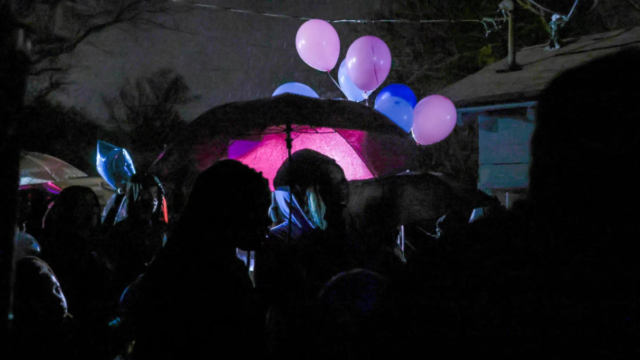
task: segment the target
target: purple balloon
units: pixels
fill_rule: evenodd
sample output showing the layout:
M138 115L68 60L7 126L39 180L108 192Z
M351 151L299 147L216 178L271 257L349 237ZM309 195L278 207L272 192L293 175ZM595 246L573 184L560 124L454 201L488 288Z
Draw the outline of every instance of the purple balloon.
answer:
M323 20L314 19L306 22L300 27L296 35L296 48L303 61L315 69L322 71L329 71L335 67L340 53L340 41L336 30L327 22Z
M431 95L421 100L414 109L414 123L412 131L415 140L422 145L429 145L440 141L447 137L452 131L455 126L457 119L457 113L454 104L446 97L439 95Z
M364 91L374 91L387 77L391 67L391 56L389 48L384 41L374 36L365 36L358 39L352 43L347 52L346 58L348 74L355 85L360 89Z

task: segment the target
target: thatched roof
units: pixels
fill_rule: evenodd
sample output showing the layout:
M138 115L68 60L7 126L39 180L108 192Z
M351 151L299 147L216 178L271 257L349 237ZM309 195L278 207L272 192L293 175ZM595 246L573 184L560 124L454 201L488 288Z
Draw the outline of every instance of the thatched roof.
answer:
M522 102L534 100L553 78L565 70L578 66L596 58L616 52L623 48L633 46L640 47L640 27L586 36L571 40L566 40L562 48L552 51L544 51L545 45L539 45L523 49L516 54L516 63L522 67L520 71L506 72L498 72L507 68L507 58L491 65L466 78L443 89L440 94L448 97L460 108L476 106Z

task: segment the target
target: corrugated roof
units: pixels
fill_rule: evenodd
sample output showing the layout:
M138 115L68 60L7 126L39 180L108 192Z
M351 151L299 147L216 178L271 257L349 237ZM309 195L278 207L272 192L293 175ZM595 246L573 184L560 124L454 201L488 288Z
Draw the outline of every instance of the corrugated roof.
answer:
M516 62L523 68L519 71L507 72L497 72L507 68L507 62L506 58L489 66L466 78L443 89L440 94L446 96L454 102L458 108L464 107L528 101L535 100L540 93L554 77L565 70L578 66L596 58L609 54L630 46L640 46L640 27L629 29L580 37L572 41L567 40L562 48L552 51L543 51L546 44L526 48L516 53Z

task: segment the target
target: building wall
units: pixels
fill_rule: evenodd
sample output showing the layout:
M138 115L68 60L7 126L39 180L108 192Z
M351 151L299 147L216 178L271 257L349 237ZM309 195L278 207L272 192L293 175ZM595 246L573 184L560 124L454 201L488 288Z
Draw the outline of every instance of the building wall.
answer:
M478 151L479 173L478 188L498 197L504 205L510 205L517 196L521 196L527 189L529 181L528 175L530 160L530 141L534 128L533 118L526 108L512 111L505 114L485 113L478 116ZM507 193L511 193L510 199Z

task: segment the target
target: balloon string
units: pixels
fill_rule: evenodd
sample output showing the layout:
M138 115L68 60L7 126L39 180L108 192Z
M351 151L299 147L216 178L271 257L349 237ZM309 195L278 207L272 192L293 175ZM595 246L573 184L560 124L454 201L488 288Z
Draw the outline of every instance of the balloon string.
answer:
M362 95L365 101L365 105L369 106L368 101L369 97L366 91L363 91Z
M338 83L332 76L330 73L330 71L327 71L327 73L330 78L337 87L342 91L342 89L340 85Z

